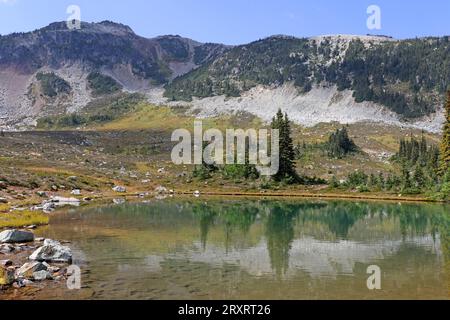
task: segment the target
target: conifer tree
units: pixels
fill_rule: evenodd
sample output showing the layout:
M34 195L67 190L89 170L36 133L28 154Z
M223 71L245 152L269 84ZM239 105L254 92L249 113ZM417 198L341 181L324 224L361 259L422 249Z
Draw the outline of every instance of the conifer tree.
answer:
M299 182L299 177L296 172L294 161L295 161L295 152L291 135L291 126L290 121L287 114L282 113L280 108L272 122L271 129L278 129L280 142L279 149L279 171L274 177L275 180L278 181L286 180L292 182Z
M442 177L449 171L450 165L450 89L447 93L447 99L445 107L446 116L443 133L443 138L441 143L440 154L440 161L439 172Z

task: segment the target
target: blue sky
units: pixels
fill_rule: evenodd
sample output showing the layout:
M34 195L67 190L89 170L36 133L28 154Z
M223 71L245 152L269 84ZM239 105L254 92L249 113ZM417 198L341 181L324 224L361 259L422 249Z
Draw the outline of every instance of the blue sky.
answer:
M34 30L55 21L65 21L68 16L65 9L73 3L81 8L81 20L90 22L95 21L110 20L123 23L132 27L137 34L148 37L167 34L177 34L204 42L217 42L229 44L243 44L275 34L285 34L299 37L338 33L353 34L363 34L372 33L390 35L396 38L409 38L433 35L435 36L450 35L450 0L411 1L403 0L264 0L78 0L0 0L0 34L4 34ZM373 4L381 8L381 30L368 30L366 23L368 17L367 8Z

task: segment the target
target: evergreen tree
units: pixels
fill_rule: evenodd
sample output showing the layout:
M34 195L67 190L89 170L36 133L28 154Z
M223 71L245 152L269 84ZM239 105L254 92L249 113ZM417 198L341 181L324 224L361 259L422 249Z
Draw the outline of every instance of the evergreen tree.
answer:
M423 170L421 166L417 166L415 171L414 174L413 179L415 187L419 188L423 188L425 184L425 176Z
M287 114L282 113L280 108L275 117L273 118L271 128L279 130L279 136L280 142L279 147L279 171L274 177L275 181L280 181L285 180L293 183L295 182L299 182L299 177L296 172L294 161L295 161L295 152L291 135L291 126L290 121Z
M405 165L403 165L402 170L402 188L403 190L407 190L411 188L412 186L411 180L411 176L407 166Z
M328 153L330 157L337 158L341 158L348 154L357 150L357 147L353 140L349 137L347 128L343 126L343 128L337 131L330 135L328 143Z
M440 151L440 159L439 172L441 176L444 176L448 171L450 167L450 89L447 93L447 99L445 108L446 114L446 121L444 125L443 136Z

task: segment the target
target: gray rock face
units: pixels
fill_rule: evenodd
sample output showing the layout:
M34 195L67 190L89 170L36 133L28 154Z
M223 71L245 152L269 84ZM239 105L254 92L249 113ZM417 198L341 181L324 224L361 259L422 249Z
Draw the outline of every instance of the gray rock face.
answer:
M48 239L44 241L44 245L35 251L33 253L29 258L30 260L44 262L71 263L72 259L72 254L71 249L65 246L62 246L59 242Z
M30 242L34 241L34 234L30 232L26 231L12 230L7 230L0 233L0 243L23 243Z

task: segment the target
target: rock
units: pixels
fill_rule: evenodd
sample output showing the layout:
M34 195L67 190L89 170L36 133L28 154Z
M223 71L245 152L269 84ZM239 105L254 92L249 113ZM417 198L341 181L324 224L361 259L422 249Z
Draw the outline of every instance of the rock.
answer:
M39 238L35 238L35 241L38 242L44 242L45 238L37 237Z
M20 288L21 288L35 284L34 283L34 282L30 280L26 279L20 279L16 281L13 285L14 287L19 289Z
M45 239L44 242L44 246L57 246L62 244L58 241L50 239Z
M51 198L51 202L55 203L57 206L68 205L74 205L78 204L79 205L80 200L76 198L68 198L57 196Z
M117 199L113 199L113 203L117 205L120 205L125 203L126 201L126 199L122 198L115 198Z
M14 280L15 280L14 275L14 271L12 268L8 268L0 266L0 285L9 285L13 284Z
M13 265L13 262L10 260L0 260L0 267L9 267Z
M31 226L27 226L26 229L32 230L37 229L37 226L35 225L29 225Z
M62 245L58 242L50 239L46 239L43 246L39 248L35 251L32 254L29 258L30 260L44 262L71 263L72 259L72 254L71 249L67 247Z
M166 194L168 193L168 189L162 186L160 186L155 189L155 193L160 195L162 194Z
M58 187L56 185L52 185L51 188L52 191L58 191Z
M166 172L165 168L160 168L160 170L159 168L157 172L160 174L164 174Z
M42 210L47 213L49 213L55 210L56 207L54 203L50 202L49 203L45 203L42 207Z
M194 192L194 196L197 197L199 197L201 195L200 190L199 192L198 190Z
M44 198L48 198L48 194L44 191L37 191L36 193L39 197Z
M8 202L9 201L5 198L1 198L0 196L0 203L3 204L7 204Z
M71 194L74 195L78 196L81 195L81 190L77 189L73 190L72 190Z
M7 187L7 183L3 181L0 181L0 191L2 189L6 189Z
M26 231L12 230L7 230L0 233L0 243L21 243L30 242L34 241L34 234L30 232Z
M29 279L32 278L34 273L36 272L43 271L47 271L48 267L44 264L40 262L28 262L23 265L23 266L16 270L15 275L15 277L20 279L23 278Z
M0 245L0 252L4 254L6 254L10 253L15 250L15 247L9 244L2 244L4 245Z
M115 192L120 193L124 193L128 190L124 187L120 186L116 186L112 189Z
M49 271L45 270L41 270L43 271L34 272L33 275L33 279L36 281L43 281L48 279L49 280L53 279L53 278Z

